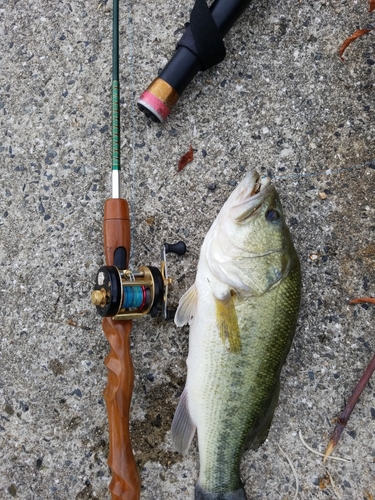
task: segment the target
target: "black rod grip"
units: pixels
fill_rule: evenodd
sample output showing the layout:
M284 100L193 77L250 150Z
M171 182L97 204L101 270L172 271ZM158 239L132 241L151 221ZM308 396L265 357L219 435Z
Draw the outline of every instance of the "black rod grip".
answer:
M183 92L198 72L203 69L202 63L197 49L194 45L194 40L189 26L187 30L177 45L178 47L170 60L158 76L141 95L138 101L138 107L142 111L155 122L162 122L165 120ZM225 36L250 3L250 0L215 0L209 9L221 36ZM183 41L190 38L187 44Z

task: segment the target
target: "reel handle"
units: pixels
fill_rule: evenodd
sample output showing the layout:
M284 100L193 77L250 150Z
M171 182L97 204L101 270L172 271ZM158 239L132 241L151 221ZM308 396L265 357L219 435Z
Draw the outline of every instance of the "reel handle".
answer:
M186 246L184 242L180 241L174 244L164 243L164 247L165 251L166 254L170 253L174 253L180 256L184 255L186 251Z
M109 488L113 500L139 500L141 482L130 442L129 423L130 404L133 390L134 376L134 370L130 350L130 334L132 326L132 321L115 321L111 318L104 318L102 324L103 330L111 348L104 363L108 370L108 382L104 392L107 409L109 428L109 449L108 464L112 471L112 478ZM129 209L126 200L119 198L115 198L106 200L104 210L104 248L106 263L109 267L115 264L124 264L123 268L127 268L130 250L130 226Z
M177 255L181 256L185 254L187 249L186 245L183 241L179 241L173 244L165 243L163 244L162 249L161 255L162 265L164 264L164 276L167 282L166 286L165 295L165 299L163 305L163 316L164 320L173 320L175 316L176 309L168 309L167 302L168 288L168 284L169 278L167 268L166 255L169 253L173 253Z

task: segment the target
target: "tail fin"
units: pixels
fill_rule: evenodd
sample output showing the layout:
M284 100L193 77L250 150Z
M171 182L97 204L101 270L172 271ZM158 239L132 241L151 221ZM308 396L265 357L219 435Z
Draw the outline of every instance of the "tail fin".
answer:
M197 482L195 489L195 500L247 500L246 494L244 488L237 489L236 491L225 493L221 493L217 494L215 493L211 493L205 490Z

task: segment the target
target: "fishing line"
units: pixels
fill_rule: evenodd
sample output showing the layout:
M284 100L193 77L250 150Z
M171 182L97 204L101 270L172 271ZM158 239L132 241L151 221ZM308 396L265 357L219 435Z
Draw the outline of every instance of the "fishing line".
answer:
M134 64L133 29L132 4L132 0L127 0L127 6L128 14L127 23L128 25L127 36L129 51L129 68L130 76L131 98L131 109L130 113L131 119L131 149L132 153L130 161L130 180L131 178L130 186L131 190L130 197L130 208L131 230L131 244L129 260L131 264L133 263L135 242L135 196L136 162L136 150L135 146L136 138L135 115L135 103L134 99L135 93Z
M282 176L275 176L271 174L271 179L275 180L298 179L306 177L306 178L311 177L328 176L336 174L343 173L355 170L366 167L372 165L375 169L375 160L370 160L359 165L355 165L350 167L346 167L341 169L328 169L323 171L319 171L310 173L298 173Z

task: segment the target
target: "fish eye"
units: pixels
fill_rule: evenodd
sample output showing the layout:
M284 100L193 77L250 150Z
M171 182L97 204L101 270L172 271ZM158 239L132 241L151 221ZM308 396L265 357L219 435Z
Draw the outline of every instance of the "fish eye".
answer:
M266 220L272 223L278 223L280 219L280 215L279 212L273 209L271 209L266 212Z

